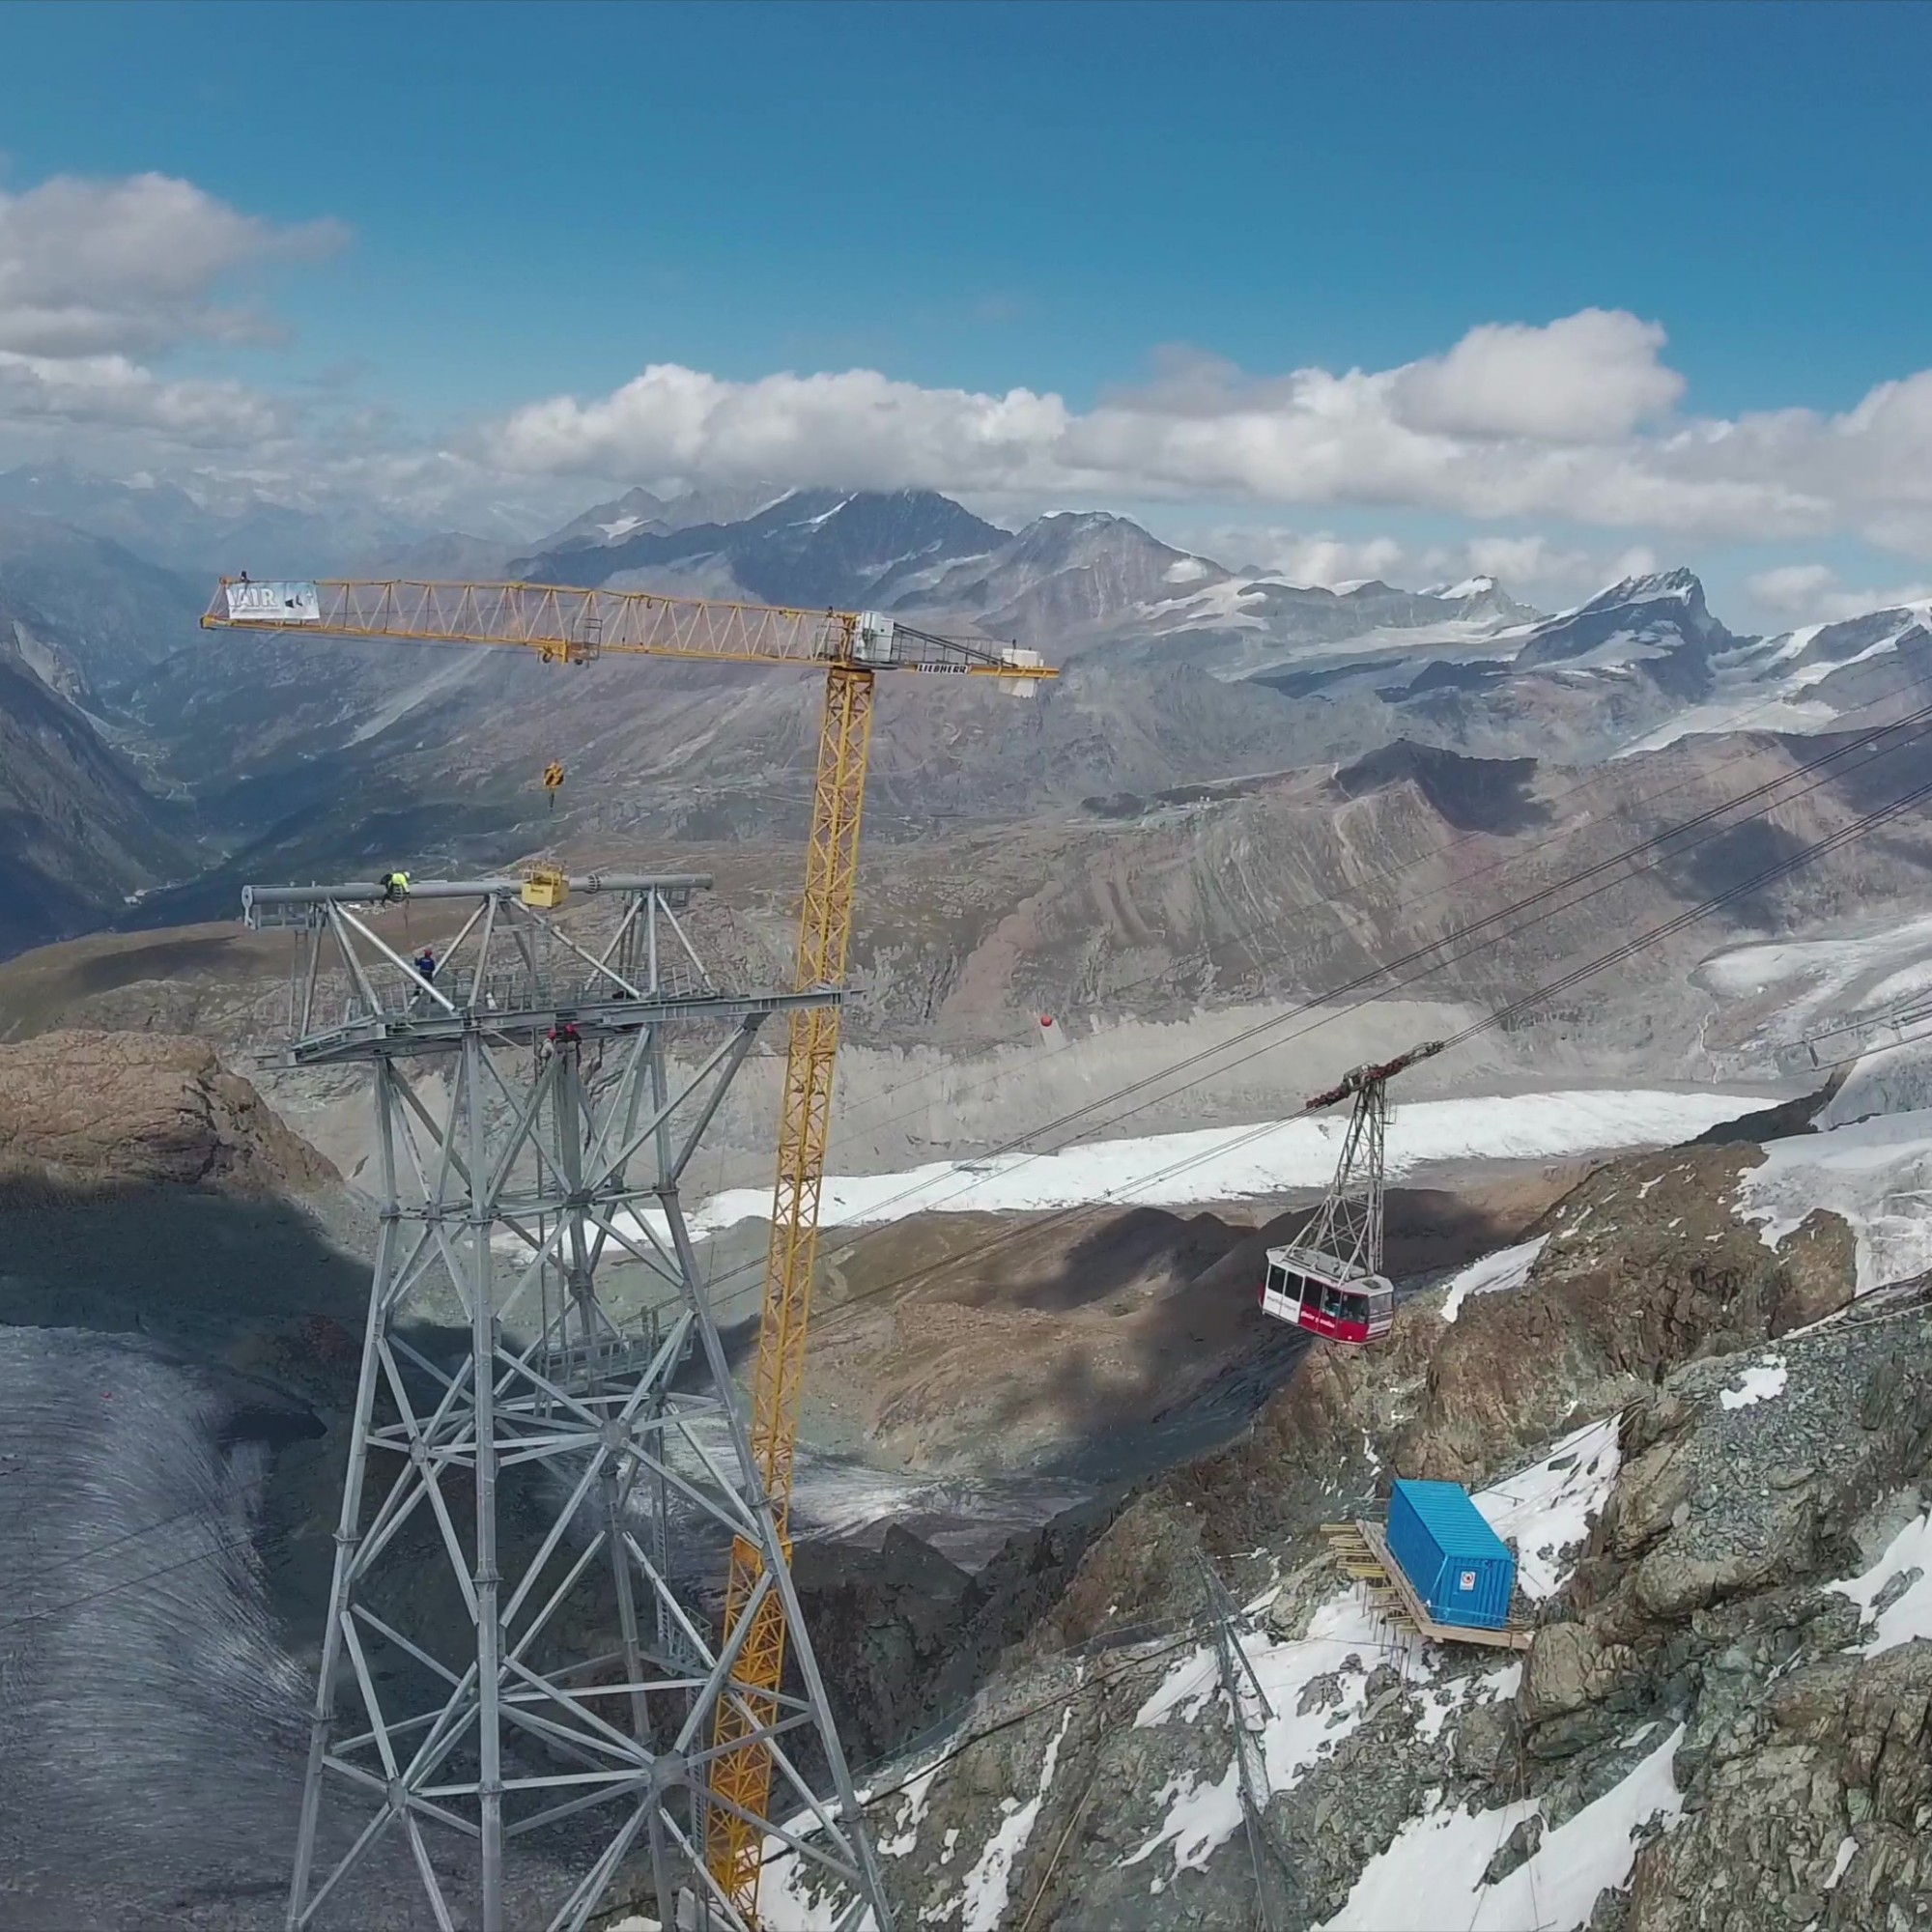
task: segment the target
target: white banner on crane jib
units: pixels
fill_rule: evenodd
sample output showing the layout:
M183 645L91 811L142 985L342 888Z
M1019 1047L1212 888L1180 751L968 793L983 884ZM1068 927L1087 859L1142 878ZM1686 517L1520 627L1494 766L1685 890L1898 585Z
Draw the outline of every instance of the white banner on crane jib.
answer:
M280 625L316 624L321 620L318 587L314 582L253 582L242 581L225 585L227 613L230 620Z

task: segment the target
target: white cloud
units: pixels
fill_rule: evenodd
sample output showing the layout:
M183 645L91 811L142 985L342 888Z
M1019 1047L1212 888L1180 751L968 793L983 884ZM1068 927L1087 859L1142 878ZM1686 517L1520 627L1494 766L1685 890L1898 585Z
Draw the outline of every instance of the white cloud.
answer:
M661 363L605 398L555 397L519 410L483 433L484 457L513 471L653 481L758 479L867 487L928 487L981 496L1378 505L1488 520L1556 519L1578 526L1725 538L1797 538L1845 529L1932 554L1932 372L1882 386L1841 416L1790 410L1728 419L1656 418L1683 392L1682 379L1662 362L1662 330L1627 313L1588 310L1542 327L1493 324L1473 330L1445 354L1384 372L1304 370L1258 379L1208 358L1169 355L1153 383L1077 411L1054 393L925 388L867 370L737 382Z
M1246 547L1231 553L1298 585L1330 585L1384 577L1403 568L1407 553L1403 543L1382 535L1360 540L1344 539L1322 532L1304 534L1289 531L1270 531L1258 547L1251 539ZM1229 532L1231 542L1237 546L1244 540L1236 533Z
M275 339L279 331L265 315L218 299L227 283L251 269L326 250L339 243L344 232L332 221L285 228L240 212L186 182L153 173L108 182L59 176L18 195L0 193L0 424L28 439L83 435L82 448L118 447L140 454L224 448L255 451L289 436L298 412L293 405L229 379L165 379L142 359L192 341L229 344Z
M1760 611L1776 620L1791 624L1833 621L1866 612L1932 600L1932 583L1922 581L1883 587L1847 587L1836 570L1823 563L1811 562L1776 567L1747 578L1745 588Z
M207 381L165 382L121 354L63 358L25 355L0 350L0 421L151 432L175 444L226 447L258 442L286 433L291 413L281 405L237 383Z
M1488 322L1438 352L1388 370L1303 368L1260 377L1182 350L1157 356L1152 381L1078 407L1050 390L927 387L867 369L733 379L660 362L607 395L537 399L504 416L434 440L315 384L277 397L236 381L177 379L164 357L189 343L209 353L276 333L245 284L267 268L337 245L339 224L276 225L181 181L149 173L112 182L59 178L0 200L0 433L18 446L68 448L126 469L228 450L242 469L360 490L418 516L471 518L481 506L587 496L611 486L762 482L933 488L1023 517L1049 505L1189 503L1295 520L1257 560L1303 582L1491 573L1541 603L1586 595L1627 559L1695 540L1810 541L1850 536L1932 561L1932 369L1882 384L1842 414L1789 408L1720 419L1683 414L1685 388L1659 323L1620 310L1591 308L1546 323ZM1330 507L1461 520L1491 531L1424 550L1383 534L1339 536L1306 526ZM1772 584L1765 597L1812 609L1864 593L1791 581ZM1206 552L1237 557L1250 547L1238 534ZM1571 530L1564 542L1520 533L1522 526Z
M1469 330L1444 356L1424 359L1401 371L1395 385L1395 402L1401 417L1415 429L1480 438L1520 438L1551 442L1614 440L1672 409L1685 389L1684 378L1659 360L1666 336L1661 327L1621 311L1588 309L1540 327L1515 324L1485 325Z
M1002 397L923 388L865 370L815 376L774 375L752 383L732 383L677 365L659 363L600 402L559 397L520 409L488 439L495 456L511 470L639 474L726 482L855 482L877 487L932 486L944 475L958 489L1048 487L1052 472L1049 452L1066 433L1070 414L1062 401L1018 388Z
M20 195L0 194L0 351L55 358L156 350L185 339L255 340L275 333L270 323L247 310L217 306L214 292L235 271L259 264L322 252L340 243L345 231L330 221L283 228L238 211L185 181L151 173L108 182L58 176Z

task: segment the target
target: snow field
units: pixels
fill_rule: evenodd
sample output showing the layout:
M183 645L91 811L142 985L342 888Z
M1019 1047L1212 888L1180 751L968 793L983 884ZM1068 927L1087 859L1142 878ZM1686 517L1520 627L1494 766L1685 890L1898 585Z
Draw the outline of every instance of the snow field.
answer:
M1816 1208L1840 1213L1852 1228L1857 1245L1856 1293L1863 1294L1932 1268L1932 1109L1918 1109L1871 1119L1767 1143L1763 1164L1741 1175L1735 1198L1741 1218L1755 1224L1766 1246L1775 1247Z
M1819 1016L1821 1008L1841 1004L1856 982L1891 968L1893 975L1848 1006L1845 1012L1871 1009L1915 988L1897 978L1932 952L1932 914L1860 937L1780 941L1731 949L1707 959L1697 970L1697 979L1716 994L1731 998L1749 997L1790 985L1795 998L1779 1014L1780 1024L1794 1034ZM1834 1010L1832 1019L1847 1016Z

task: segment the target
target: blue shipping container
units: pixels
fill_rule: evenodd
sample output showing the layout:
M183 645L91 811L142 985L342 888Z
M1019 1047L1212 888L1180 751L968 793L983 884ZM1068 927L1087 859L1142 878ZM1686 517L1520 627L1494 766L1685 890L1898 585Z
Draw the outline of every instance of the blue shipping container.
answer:
M1506 1624L1514 1586L1515 1558L1461 1486L1448 1482L1403 1480L1394 1482L1385 1523L1389 1551L1435 1621L1447 1625L1494 1629Z

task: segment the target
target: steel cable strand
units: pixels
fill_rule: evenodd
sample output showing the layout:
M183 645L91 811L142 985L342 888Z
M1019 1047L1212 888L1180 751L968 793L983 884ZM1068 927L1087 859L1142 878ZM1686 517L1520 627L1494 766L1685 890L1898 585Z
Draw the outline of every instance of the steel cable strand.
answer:
M988 1160L1022 1147L1026 1141L1058 1129L1115 1100L1131 1094L1185 1069L1203 1058L1212 1058L1311 1011L1315 1017L1281 1039L1266 1041L1211 1071L1214 1075L1224 1074L1279 1046L1287 1045L1369 1006L1384 995L1378 994L1330 1010L1330 1003L1341 995L1380 980L1405 963L1425 960L1466 934L1474 933L1503 918L1512 917L1594 873L1608 870L1610 861L1572 880L1560 881L1557 885L1441 939L1416 950L1400 959L1314 998L1290 1013L1277 1016L1214 1048L1208 1049L1105 1095L1046 1127L1034 1129L978 1157ZM971 1260L1043 1230L1055 1227L1097 1206L1118 1202L1205 1163L1237 1151L1277 1130L1281 1123L1268 1121L1201 1152L1182 1158L1120 1188L1108 1190L1094 1200L1070 1205L1035 1221L1009 1230L964 1251L960 1255L930 1264L902 1277L854 1293L821 1317L821 1323L835 1321L851 1306L895 1288L912 1284L960 1261ZM1822 851L1861 835L1870 823L1861 818L1828 840L1808 848L1795 860L1773 868L1738 889L1707 898L1661 927L1646 939L1645 944L1695 923L1725 903L1776 876L1779 876ZM1440 966L1455 963L1487 951L1529 928L1527 921L1433 961L1386 990L1400 990L1420 980ZM1547 986L1501 1010L1507 1012L1547 1000L1582 978L1588 978L1642 949L1632 944L1590 963L1576 975ZM1110 1127L1196 1085L1205 1074L1161 1093L1109 1117L1102 1124ZM1658 864L1676 860L1701 844L1738 830L1741 824L1758 822L1754 817L1707 831L1704 836L1659 857ZM874 1214L942 1183L945 1175L913 1182L873 1207ZM947 1194L921 1209L927 1212L943 1211L948 1202L974 1191L979 1177L968 1175ZM1556 910L1568 912L1624 882L1626 878L1612 877L1601 881ZM1457 1043L1498 1023L1499 1015L1491 1015L1456 1036L1448 1043ZM1033 1161L1063 1150L1036 1150L1005 1171L1009 1174L1018 1172ZM1894 815L1924 795L1922 789L1884 810L1884 816ZM1831 775L1814 781L1797 795L1803 797L1830 781ZM1864 763L1874 763L1906 746L1887 747ZM736 1275L751 1271L748 1264L718 1278L722 1284ZM1677 827L1670 833L1659 835L1643 843L1647 847L1675 833ZM1906 743L1917 742L1922 731Z
M1462 873L1458 878L1405 903L1405 911L1466 890L1469 882L1577 837L1589 827L1585 824L1563 828ZM1794 766L1791 772L1757 788L1759 792L1775 788L1888 732L1932 719L1932 704L1889 724L1868 727L1844 743ZM1472 830L1449 839L1402 866L1372 873L1364 884L1388 884L1487 834ZM870 1110L895 1094L923 1083L924 1074L898 1082L854 1104L846 1119L865 1119ZM1634 801L1648 807L1700 782L1705 774L1700 771ZM1173 971L1173 964L1108 989L1113 997L1155 982ZM1846 715L1853 716L1924 682L1915 675ZM1230 940L1245 944L1273 922L1262 920L1229 933ZM876 1130L915 1117L925 1109L917 1107L869 1123ZM1554 794L1550 803L1557 804L1586 788L1592 780L1583 779ZM957 1091L962 1095L980 1092L1003 1077L995 1073ZM1756 794L1748 793L1731 801L1731 805L1747 802ZM1743 753L1733 753L1719 764L1737 762ZM1185 958L1203 957L1207 949L1197 949ZM1357 901L1364 895L1359 889L1347 896Z

